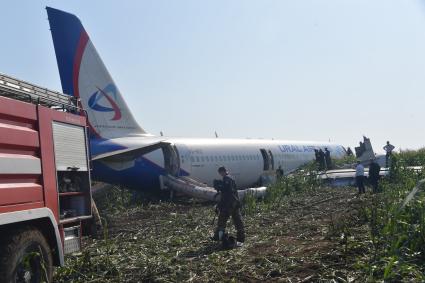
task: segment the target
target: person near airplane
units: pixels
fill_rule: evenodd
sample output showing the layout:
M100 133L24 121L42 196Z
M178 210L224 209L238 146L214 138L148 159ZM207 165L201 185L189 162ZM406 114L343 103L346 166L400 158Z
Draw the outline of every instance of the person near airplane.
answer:
M326 149L325 147L324 155L325 159L326 169L327 170L331 169L332 165L331 157L330 152L327 147Z
M380 177L379 173L381 168L374 158L372 158L369 167L369 176L368 178L373 190L373 193L377 193L378 191L378 185Z
M281 180L284 174L283 170L281 165L279 165L278 169L276 171L276 179L277 181Z
M359 194L365 193L364 180L364 167L359 160L358 162L357 160L356 172L355 174L356 184L359 190Z
M217 240L221 240L225 233L225 229L228 220L231 216L237 232L236 238L237 242L242 243L245 241L245 235L244 224L242 219L241 210L240 211L241 206L238 195L234 178L230 175L225 167L222 166L218 168L218 173L223 177L221 184L216 188L220 194L220 200L217 206L218 210L218 219L217 228L212 239Z
M325 154L323 150L321 149L319 149L319 170L324 170L326 169L325 164Z
M389 158L390 159L392 155L392 151L393 151L395 147L391 144L390 143L388 140L386 144L383 148L385 150L386 154L386 167L388 167L389 162Z

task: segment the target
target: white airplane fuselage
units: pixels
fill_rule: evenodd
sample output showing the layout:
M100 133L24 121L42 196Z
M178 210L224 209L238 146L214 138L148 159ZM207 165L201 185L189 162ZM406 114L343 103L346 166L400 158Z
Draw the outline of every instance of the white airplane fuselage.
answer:
M99 161L95 167L94 173L97 178L104 181L123 184L130 187L136 188L157 187L159 175L168 174L179 176L188 176L212 187L214 179L220 179L217 170L220 166L225 166L234 178L239 188L245 188L258 184L260 177L265 174L273 173L280 165L284 172L288 173L315 159L314 149L323 149L328 148L333 158L342 158L345 154L345 149L340 145L330 143L300 142L277 140L245 139L224 139L220 138L210 139L182 138L165 138L166 142L170 144L169 150L157 149L147 154L141 155L133 160L120 160L116 162ZM137 147L138 137L130 138L122 138L110 141L129 148ZM126 178L116 178L118 174Z

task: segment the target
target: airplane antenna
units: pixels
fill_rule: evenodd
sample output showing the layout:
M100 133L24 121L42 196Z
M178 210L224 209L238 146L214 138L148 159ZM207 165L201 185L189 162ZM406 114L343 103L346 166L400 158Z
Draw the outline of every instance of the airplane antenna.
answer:
M160 136L163 136L163 132L161 130L160 132Z
M218 135L216 131L215 132L215 137L218 138Z

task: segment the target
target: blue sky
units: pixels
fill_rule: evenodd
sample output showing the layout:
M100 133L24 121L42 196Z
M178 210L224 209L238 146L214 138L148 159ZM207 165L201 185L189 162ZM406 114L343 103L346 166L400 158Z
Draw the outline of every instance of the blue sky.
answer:
M216 130L221 137L241 137L331 141L351 146L355 146L363 134L371 137L375 149L380 149L388 139L398 148L418 148L425 145L425 78L425 5L420 1L371 0L209 1L17 1L2 2L0 57L0 72L57 90L61 88L45 7L50 6L76 14L80 19L133 112L136 119L148 131L157 135L161 130L168 136L213 137Z

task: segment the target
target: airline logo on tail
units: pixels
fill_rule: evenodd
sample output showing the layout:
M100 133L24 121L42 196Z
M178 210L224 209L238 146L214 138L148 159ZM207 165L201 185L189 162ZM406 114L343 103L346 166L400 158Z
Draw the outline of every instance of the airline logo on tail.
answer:
M114 84L110 83L103 89L97 88L98 90L91 95L88 102L88 106L92 109L96 111L103 112L114 112L114 116L110 120L117 121L115 120L120 120L122 116L121 111L116 102L117 100L117 90ZM110 106L105 106L105 101Z

